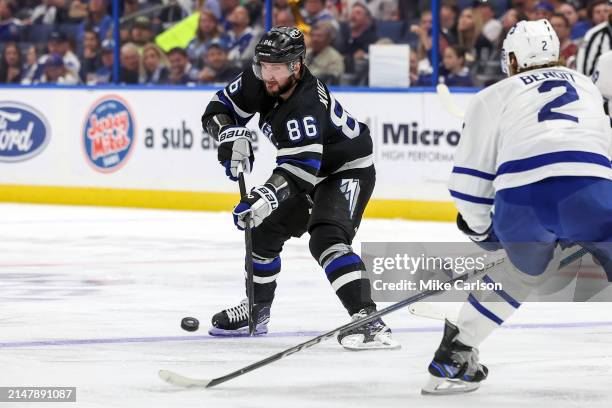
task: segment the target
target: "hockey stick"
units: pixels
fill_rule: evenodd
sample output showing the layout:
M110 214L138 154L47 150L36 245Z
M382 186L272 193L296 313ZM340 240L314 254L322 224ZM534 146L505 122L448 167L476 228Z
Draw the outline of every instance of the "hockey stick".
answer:
M452 115L458 118L463 119L465 113L463 111L457 104L455 100L452 96L450 92L448 87L444 84L438 84L436 87L436 91L439 98L445 110Z
M250 214L246 216L245 223L245 239L246 257L245 257L247 277L247 287L248 309L248 320L249 336L253 336L255 331L255 322L253 316L254 292L253 274L252 243L251 216ZM244 176L244 166L242 162L240 162L237 167L239 187L241 198L247 194Z
M321 335L280 352L247 366L223 376L209 380L210 379L197 379L186 377L168 370L160 370L158 374L161 379L169 383L180 387L191 388L210 388L272 363L290 355L311 347L323 341L336 336L342 332L349 331L378 318L410 305L414 303L434 295L444 292L446 290L441 288L439 289L433 289L417 294L374 313L361 319L346 324ZM472 275L463 274L446 282L451 285L459 281L471 279L484 275L497 266L505 262L508 258L504 257L485 265L482 269L473 271ZM580 258L588 252L582 249L564 258L561 262L560 267L564 267Z
M294 346L240 369L223 376L209 380L207 379L197 379L189 378L167 370L160 370L158 374L161 379L169 383L177 386L189 388L194 387L209 388L217 385L242 375L267 365L288 356L320 343L325 340L335 337L340 333L352 330L388 314L421 300L446 291L442 288L422 292L387 307L358 320L343 325L307 341ZM446 283L453 284L456 282L469 279L486 273L496 266L504 262L507 258L501 258L488 264L483 268L479 270L475 270L471 275L465 274L455 277Z
M410 305L408 309L411 314L415 316L436 320L443 320L447 319L455 323L457 319L457 310L446 310L438 304L434 306L431 302L427 303L417 303ZM584 248L582 248L562 259L557 270L560 270L579 259L589 252Z

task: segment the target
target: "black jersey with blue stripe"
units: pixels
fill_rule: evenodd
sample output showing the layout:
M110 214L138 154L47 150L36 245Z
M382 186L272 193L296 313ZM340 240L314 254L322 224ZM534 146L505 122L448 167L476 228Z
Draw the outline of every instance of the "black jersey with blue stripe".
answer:
M259 126L263 133L277 148L277 166L273 172L282 174L292 184L292 193L311 192L319 182L332 175L343 173L349 177L365 171L372 172L373 166L373 145L368 126L356 120L348 113L323 84L304 67L301 79L290 97L285 101L280 98L271 96L266 92L264 83L255 76L251 68L244 71L223 89L218 91L208 105L204 114L204 120L220 113L231 116L237 124L244 125L257 113L259 113Z

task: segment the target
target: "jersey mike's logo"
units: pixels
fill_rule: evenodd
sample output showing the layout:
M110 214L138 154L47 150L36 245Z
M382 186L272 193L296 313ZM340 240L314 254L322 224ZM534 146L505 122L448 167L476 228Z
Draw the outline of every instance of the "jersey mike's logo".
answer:
M37 155L43 151L50 139L50 127L44 116L32 107L16 102L0 102L0 161L9 162L14 162L27 160Z
M83 132L84 149L89 162L95 170L107 173L117 171L126 163L133 148L136 131L134 118L126 102L117 96L109 96L98 101L88 113L85 120Z

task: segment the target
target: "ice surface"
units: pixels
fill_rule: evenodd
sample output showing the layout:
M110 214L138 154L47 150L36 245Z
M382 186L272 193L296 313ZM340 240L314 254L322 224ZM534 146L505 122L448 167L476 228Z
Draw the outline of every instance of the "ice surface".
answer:
M308 252L307 238L288 242L282 256L283 264L268 337L245 339L216 339L205 334L211 315L224 307L238 303L242 296L243 234L234 230L230 214L2 204L0 214L0 386L77 386L77 403L50 404L54 407L430 407L483 407L552 406L557 407L612 406L610 387L612 376L612 320L610 304L527 304L514 315L508 328L498 330L481 348L481 358L491 369L490 377L476 393L452 397L421 397L420 390L426 379L426 367L440 340L442 322L415 317L402 310L386 318L404 349L397 351L373 352L348 352L331 340L209 390L183 390L164 383L156 376L161 367L186 375L207 378L220 376L346 322L348 318L322 272ZM370 241L447 241L464 239L452 224L365 219L357 238ZM200 318L201 330L191 334L180 329L180 319L186 315ZM28 404L0 404L25 408ZM580 323L581 328L566 324Z

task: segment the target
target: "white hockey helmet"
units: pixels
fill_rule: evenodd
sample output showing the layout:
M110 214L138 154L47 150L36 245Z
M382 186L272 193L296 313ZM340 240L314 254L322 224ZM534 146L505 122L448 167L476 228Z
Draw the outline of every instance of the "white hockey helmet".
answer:
M511 75L510 64L510 53L513 53L520 69L552 63L558 61L560 44L558 37L551 24L545 19L534 21L519 21L516 25L511 28L503 42L501 57L502 70L506 75Z

